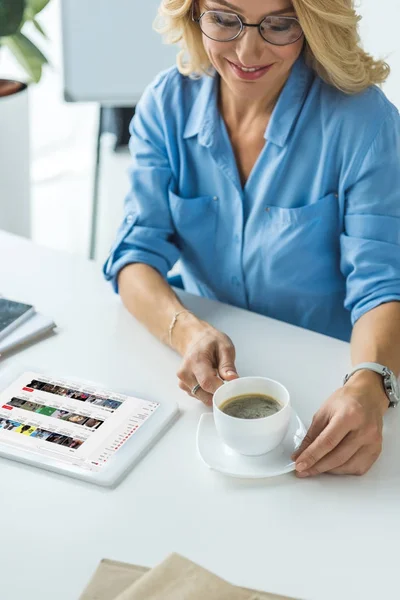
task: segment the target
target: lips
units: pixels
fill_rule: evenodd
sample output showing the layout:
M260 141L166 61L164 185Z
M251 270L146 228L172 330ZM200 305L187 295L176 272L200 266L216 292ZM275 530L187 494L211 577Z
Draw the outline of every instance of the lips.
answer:
M271 66L272 65L258 65L246 66L235 63L230 63L232 64L236 67L244 71L245 72L253 72L258 70L265 69Z
M230 62L232 61L227 60L230 67L233 72L239 79L249 81L253 81L259 79L265 75L273 65L268 65L260 66L256 65L247 67Z

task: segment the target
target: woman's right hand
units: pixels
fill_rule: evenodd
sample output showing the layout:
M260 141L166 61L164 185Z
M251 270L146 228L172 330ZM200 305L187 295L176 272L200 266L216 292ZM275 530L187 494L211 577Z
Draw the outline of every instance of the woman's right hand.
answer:
M177 373L180 388L193 397L192 390L198 383L200 387L194 396L208 406L212 405L212 398L215 391L222 385L224 380L229 381L239 377L235 365L235 348L231 339L226 335L205 322L198 322L197 327L186 330L187 343L181 344L180 349L183 360ZM188 334L189 330L193 332Z

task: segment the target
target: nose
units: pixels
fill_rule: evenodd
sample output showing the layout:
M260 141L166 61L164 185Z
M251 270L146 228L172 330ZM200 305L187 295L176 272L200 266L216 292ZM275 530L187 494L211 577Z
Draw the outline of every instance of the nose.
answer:
M236 52L238 58L243 65L253 65L259 62L265 51L266 42L262 38L257 27L245 27L244 30L238 38Z

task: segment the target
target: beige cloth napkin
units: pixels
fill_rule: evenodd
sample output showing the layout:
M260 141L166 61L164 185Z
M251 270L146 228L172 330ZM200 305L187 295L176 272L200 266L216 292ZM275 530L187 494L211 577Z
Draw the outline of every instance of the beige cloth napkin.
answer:
M79 600L290 600L289 598L267 593L235 587L194 563L176 554L172 554L159 565L151 570L138 566L107 560L102 560L91 581L81 596Z

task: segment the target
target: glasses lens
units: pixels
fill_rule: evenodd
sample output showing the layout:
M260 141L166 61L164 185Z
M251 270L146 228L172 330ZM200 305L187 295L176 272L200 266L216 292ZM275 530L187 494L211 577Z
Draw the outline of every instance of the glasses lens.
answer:
M285 45L290 44L298 40L303 33L300 25L296 19L288 17L276 17L272 16L270 17L266 17L261 24L260 29L262 35L265 40L276 45Z
M239 18L237 15L220 11L206 11L200 19L200 28L205 35L210 38L217 41L228 41L236 37L241 32L241 23Z

